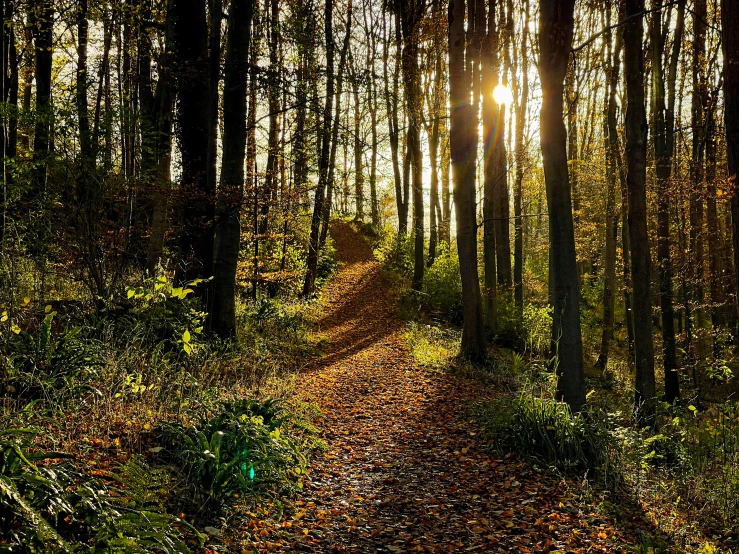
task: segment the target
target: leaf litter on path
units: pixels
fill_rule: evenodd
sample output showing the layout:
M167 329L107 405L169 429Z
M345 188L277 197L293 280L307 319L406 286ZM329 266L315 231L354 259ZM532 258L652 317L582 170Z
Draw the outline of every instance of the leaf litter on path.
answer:
M302 401L318 403L323 413L317 424L328 449L313 456L301 495L287 504L282 518L257 515L235 538L234 551L255 552L620 552L631 534L611 519L580 503L568 484L516 458L485 453L476 426L463 418L465 402L496 394L476 382L415 367L402 337L405 325L397 318L395 300L367 243L346 223L334 222L331 231L342 266L323 292L324 313L317 330L330 339L325 353L299 376L296 389Z

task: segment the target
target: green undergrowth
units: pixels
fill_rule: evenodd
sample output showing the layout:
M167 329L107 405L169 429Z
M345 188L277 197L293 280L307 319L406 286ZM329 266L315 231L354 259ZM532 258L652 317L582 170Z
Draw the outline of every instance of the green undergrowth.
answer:
M280 506L281 500L300 490L309 451L323 446L314 433L315 408L301 404L292 397L295 375L303 359L318 348L309 330L319 311L318 303L290 300L291 294L253 301L241 298L237 304L238 341L222 341L208 334L199 294L206 283L197 280L180 286L164 275L130 285L117 300L95 308L76 301L39 302L30 297L0 314L0 552L195 552L216 539L205 531L236 503ZM325 282L337 266L332 250L321 260L320 281Z

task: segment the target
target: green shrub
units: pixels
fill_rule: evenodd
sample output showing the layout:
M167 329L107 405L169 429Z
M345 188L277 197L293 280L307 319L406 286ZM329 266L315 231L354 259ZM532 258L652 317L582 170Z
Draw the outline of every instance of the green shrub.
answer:
M190 497L194 504L215 509L221 508L238 495L247 494L260 495L274 492L288 493L300 487L300 477L305 470L306 462L295 441L283 434L284 426L290 417L275 400L271 400L261 403L254 400L240 400L221 404L219 413L211 417L203 417L199 424L188 428L178 423L162 423L159 427L169 454L177 466L181 468L189 484Z
M463 319L462 292L462 287L458 255L456 248L449 250L443 242L442 249L431 267L426 270L423 283L421 301L427 311L441 315L446 319L455 324L461 324Z
M316 270L316 287L320 289L339 267L339 264L335 247L334 247L332 239L329 237L326 242L325 246L320 250Z
M477 406L476 412L494 449L501 452L516 453L542 462L569 473L592 470L603 473L612 473L619 447L609 431L605 415L592 409L573 415L568 406L549 397L540 397L525 389L516 399L504 398Z
M552 334L552 323L553 307L548 305L541 307L536 306L532 304L525 304L523 311L523 325L526 336L526 349L532 353L538 355L546 355L550 350Z
M396 273L403 278L410 279L413 273L413 266L414 262L413 253L413 242L408 234L400 234L390 226L384 228L380 235L379 240L374 252L376 258L384 269Z

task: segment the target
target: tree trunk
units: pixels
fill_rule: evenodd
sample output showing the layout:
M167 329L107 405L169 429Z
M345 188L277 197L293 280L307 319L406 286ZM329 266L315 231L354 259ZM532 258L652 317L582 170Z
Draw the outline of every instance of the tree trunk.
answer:
M638 423L650 422L654 413L655 391L654 358L652 330L650 264L649 240L647 226L646 185L646 151L647 127L644 92L644 69L642 45L643 35L642 21L638 16L644 9L644 0L625 0L625 17L631 18L624 28L625 59L624 66L627 96L626 133L628 207L629 233L632 257L634 303L633 307L636 373L634 415Z
M485 349L485 341L477 261L477 237L475 175L476 171L477 119L470 103L470 77L465 66L465 0L449 0L449 70L451 111L450 128L450 149L454 185L453 191L457 225L457 242L462 283L463 309L464 322L461 351L464 356L473 358L483 356Z
M33 32L36 61L35 79L36 87L36 111L34 135L33 156L34 168L32 172L31 199L36 201L43 210L46 193L48 164L51 145L51 131L53 116L53 109L51 93L51 88L53 49L53 34L54 2L50 0L34 0L33 11L31 17Z
M612 38L610 30L606 35L607 51L607 76L609 89L606 101L605 118L605 132L606 178L607 184L605 258L603 302L603 326L599 356L595 366L604 371L607 367L611 341L613 336L616 286L616 247L618 227L618 213L616 205L617 157L618 139L617 134L617 89L619 81L619 73L621 42L620 33L616 41L616 48L612 55ZM607 21L610 25L610 8L608 14Z
M343 86L345 75L345 70L350 43L352 24L352 1L350 0L348 6L347 15L346 30L339 61L339 71L336 77L336 103L335 114L332 129L332 135L328 165L327 192L322 215L322 223L319 241L319 252L324 246L327 239L330 216L332 205L332 199L335 181L335 177L336 155L338 147L339 132L341 117L341 99L343 92Z
M361 121L362 117L361 108L358 73L353 65L352 88L354 103L354 173L355 195L355 220L360 221L364 221L364 178L363 155L363 149L361 133Z
M585 394L580 316L580 295L575 248L571 194L567 162L567 137L563 116L564 80L566 73L574 26L574 0L541 0L539 33L540 63L539 69L542 85L541 142L550 226L550 252L553 293L554 316L553 335L557 341L558 371L557 397L565 401L575 411L579 411L585 403Z
M212 223L215 191L209 188L209 156L213 131L210 111L212 74L208 54L208 24L206 14L206 0L175 0L175 49L177 69L177 92L178 102L177 117L182 174L180 194L184 200L182 229L180 241L181 254L185 262L184 276L188 281L197 277L210 277L212 273L212 262L213 246Z
M224 126L221 174L217 210L217 220L215 232L215 247L212 309L209 314L209 327L222 338L236 338L235 298L236 294L236 273L238 261L241 226L239 214L243 199L244 165L246 142L246 111L248 64L251 35L251 25L256 0L232 0L228 20L227 42L224 74L223 117Z
M739 3L731 0L723 0L721 7L721 20L724 85L724 117L726 133L728 175L732 185L731 206L734 275L739 277L739 189L736 185L739 168L739 93L739 33ZM738 294L734 300L735 304L734 311L739 310L737 304Z
M695 317L691 327L701 329L704 325L704 286L703 228L704 210L703 202L705 135L703 107L706 101L706 61L705 57L706 37L706 0L695 0L693 14L693 50L691 116L692 138L692 159L690 167L690 194L689 273L690 285L688 289L689 296L687 303ZM701 352L695 352L700 344L691 342L688 346L691 363L694 363L696 353L701 356ZM702 341L700 336L698 342Z
M529 4L528 0L524 0L522 9L524 14L520 52L521 62L521 78L522 86L518 95L518 79L512 79L516 95L520 99L516 105L516 121L515 144L516 171L514 193L514 267L513 274L515 303L520 317L522 316L524 298L523 293L523 265L524 261L522 208L523 200L523 182L525 170L526 156L524 141L524 132L527 118L529 87L528 70L528 64ZM518 50L514 47L515 67L514 71L518 74Z
M399 3L401 15L403 42L402 65L405 87L405 95L408 123L406 138L411 171L413 208L414 250L414 269L411 288L416 291L420 291L422 286L425 266L424 241L423 164L420 135L421 125L421 87L418 63L418 53L420 37L420 25L425 7L425 0L407 0Z
M272 205L277 202L277 189L279 169L279 141L281 121L280 114L282 110L280 103L282 82L281 69L282 65L278 53L281 37L278 0L270 0L268 5L265 5L265 14L269 12L268 22L269 36L269 41L268 98L269 121L267 147L267 160L263 192L260 199L259 234L261 239L267 235L269 227L269 216Z
M330 156L331 124L333 114L334 78L334 58L333 19L333 0L325 0L325 21L326 55L327 64L326 69L326 97L323 115L320 158L319 159L319 180L315 191L314 204L308 250L307 271L303 289L303 296L307 298L314 294L318 255L321 222L324 198L328 177Z
M660 303L662 316L663 360L665 383L665 400L672 404L679 396L679 381L677 371L676 349L674 323L672 269L670 250L669 221L670 213L670 183L672 166L674 115L674 95L675 77L682 38L684 2L679 5L678 16L672 53L668 69L668 78L671 94L672 105L665 107L665 88L662 59L666 38L663 34L661 12L655 12L652 16L650 28L652 49L652 108L654 123L655 170L658 192L658 223L657 227L658 243L658 270L660 289ZM654 8L661 8L661 0L656 0Z
M498 214L496 207L496 179L499 175L498 168L501 162L501 157L505 156L503 139L500 124L500 109L496 104L490 92L494 89L499 71L499 34L496 24L496 2L490 2L487 20L487 32L485 36L484 21L484 2L478 1L478 10L482 11L482 28L479 32L484 36L484 45L482 49L482 85L483 95L482 102L484 149L483 219L484 263L485 270L484 279L485 319L486 330L489 336L494 337L497 331L497 293L496 232L499 226L495 219Z

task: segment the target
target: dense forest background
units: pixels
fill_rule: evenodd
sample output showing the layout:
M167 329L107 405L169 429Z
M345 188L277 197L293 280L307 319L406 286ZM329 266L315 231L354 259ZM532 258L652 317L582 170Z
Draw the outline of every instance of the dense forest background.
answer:
M497 420L490 407L474 416L490 428L493 445L542 458L565 470L600 472L626 451L639 476L655 470L674 496L693 507L711 503L716 533L733 536L739 516L739 412L735 403L739 314L739 194L735 186L739 153L739 4L730 0L112 0L3 0L2 40L0 281L3 429L2 496L22 498L30 462L80 453L83 439L114 449L123 442L151 445L154 436L170 445L204 438L208 453L224 421L252 421L265 441L263 455L272 477L292 492L307 464L299 446L314 442L308 416L292 420L297 439L280 436L282 408L263 400L262 388L322 346L308 330L317 317L314 299L338 265L329 222L341 217L366 237L399 296L400 316L409 320L407 338L419 364L469 373L500 385L513 378L520 398ZM194 486L184 509L254 486L255 463L234 437L229 478L193 461L185 451L159 463L190 464L204 472L203 491ZM112 516L92 524L78 513L79 529L47 528L41 540L62 543L81 533L107 545L119 531ZM15 503L5 520L84 512L68 498L64 506ZM161 530L154 542L178 552L185 548L177 533ZM131 513L157 513L167 530L172 504L155 509L142 500ZM2 541L30 542L30 535L0 531ZM90 492L87 509L102 514L102 498ZM125 465L129 488L143 465ZM198 436L187 426L204 416ZM70 469L69 484L84 479Z

